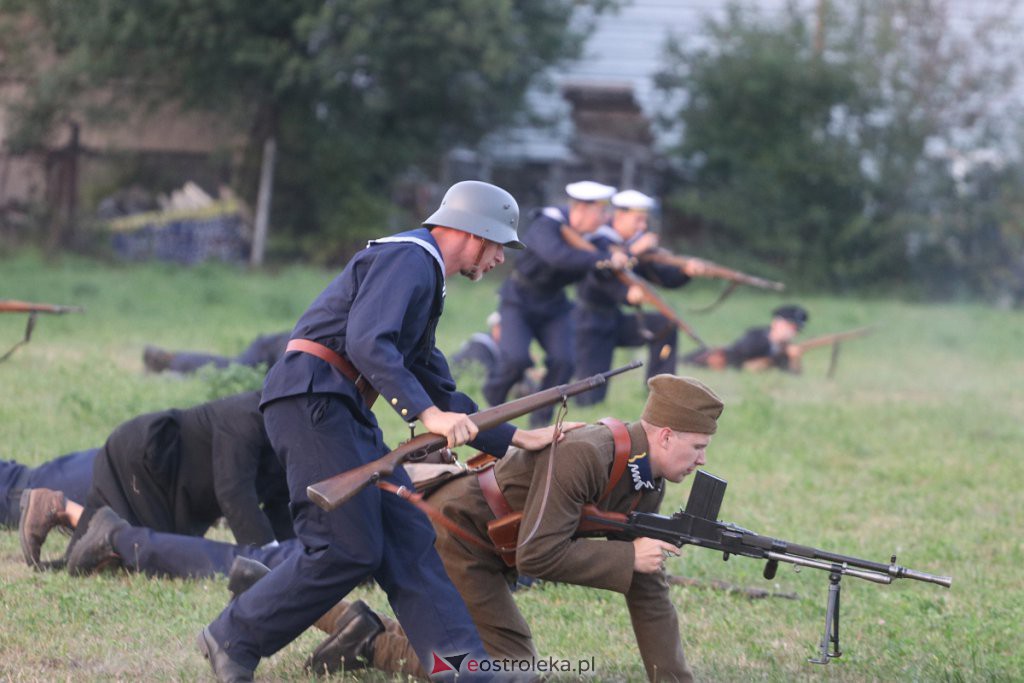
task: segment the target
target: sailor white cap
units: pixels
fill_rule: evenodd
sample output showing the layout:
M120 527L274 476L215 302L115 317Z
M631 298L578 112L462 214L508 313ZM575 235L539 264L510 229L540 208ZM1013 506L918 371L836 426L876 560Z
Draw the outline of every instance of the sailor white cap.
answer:
M588 180L568 184L565 189L568 196L574 200L591 202L596 201L608 201L615 193L617 188Z
M638 191L633 189L617 192L611 199L612 205L616 208L630 210L643 210L647 211L651 210L655 207L656 203L653 198Z

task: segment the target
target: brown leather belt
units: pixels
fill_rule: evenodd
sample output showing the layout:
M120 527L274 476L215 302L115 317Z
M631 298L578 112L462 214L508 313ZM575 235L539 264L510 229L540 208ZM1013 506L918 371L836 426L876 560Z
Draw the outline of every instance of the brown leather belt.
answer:
M483 496L495 519L499 519L513 512L513 511L507 500L501 491L497 482L493 466L491 466L479 471L477 474L478 482L482 492Z
M371 409L379 394L365 378L346 358L320 343L305 339L291 339L286 346L286 352L293 351L298 351L312 355L323 360L338 370L341 374L354 383L355 387L367 406Z

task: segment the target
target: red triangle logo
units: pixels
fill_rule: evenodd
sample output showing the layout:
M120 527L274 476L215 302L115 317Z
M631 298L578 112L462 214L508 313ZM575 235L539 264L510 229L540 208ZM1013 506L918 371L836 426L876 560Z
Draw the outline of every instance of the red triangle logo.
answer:
M433 668L431 672L431 675L443 672L455 670L450 665L435 653L432 653L433 657Z

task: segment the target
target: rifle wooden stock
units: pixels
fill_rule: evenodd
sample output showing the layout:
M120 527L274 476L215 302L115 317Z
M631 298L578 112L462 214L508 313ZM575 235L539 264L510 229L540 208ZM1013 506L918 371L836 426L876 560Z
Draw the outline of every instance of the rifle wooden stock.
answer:
M692 327L681 318L668 304L665 300L656 293L651 285L631 271L625 270L615 270L615 274L622 283L628 286L635 286L643 290L643 301L653 307L673 324L698 344L700 348L706 348L707 345Z
M842 332L824 335L816 337L800 342L790 344L801 352L838 343L845 340L864 336L873 332L875 327L869 326Z
M0 301L0 313L43 313L54 314L79 313L84 312L84 308L79 306L66 306L62 305L34 303L16 300L5 299Z
M703 265L705 272L698 277L721 279L762 289L777 291L783 291L785 287L784 283L765 279L723 266L711 261L690 256L676 255L661 249L657 249L639 255L638 259L642 261L649 261L676 266L685 273L691 264L698 263Z
M638 286L644 293L644 302L652 306L660 313L697 343L702 348L706 348L706 344L691 326L682 319L654 290L650 284L630 270L612 269L617 278L626 286ZM572 247L583 251L596 252L597 248L583 236L564 223L561 227L562 238Z
M406 461L416 461L448 446L446 437L431 433L423 433L411 439L392 451L378 459L341 473L307 487L307 494L314 503L326 511L334 510L352 498L365 488L390 475ZM605 384L610 377L641 366L642 362L634 361L627 365L568 384L554 387L468 415L480 430L484 431L539 409Z

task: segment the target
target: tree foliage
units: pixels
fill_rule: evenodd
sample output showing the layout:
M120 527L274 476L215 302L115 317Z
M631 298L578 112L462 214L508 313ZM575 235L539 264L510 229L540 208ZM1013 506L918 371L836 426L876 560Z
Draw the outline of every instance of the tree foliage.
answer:
M27 70L32 95L21 112L23 144L37 139L68 111L81 112L84 100L95 106L101 93L108 97L92 110L115 114L127 103L177 101L190 108L217 111L250 135L249 161L258 155L263 139L272 135L278 140L280 192L275 199L277 225L289 224L297 233L329 229L345 233L354 206L377 206L395 172L417 162L429 162L440 152L456 144L471 144L522 109L525 89L543 68L578 53L581 36L570 28L574 0L215 0L148 0L142 3L119 0L18 0L16 9L32 17L32 24L45 34L57 58L46 69ZM250 162L242 190L256 186Z
M889 0L831 5L823 24L824 45L815 46L813 17L792 7L780 19L770 20L733 5L722 20L709 21L710 43L694 50L671 40L659 84L670 92L683 93L682 104L670 117L685 135L676 157L688 186L674 197L675 205L704 222L715 241L774 262L805 283L839 288L905 281L913 251L907 247L924 230L930 241L938 230L936 210L949 198L951 159L1000 140L1001 150L1013 149L1017 134L1006 125L1013 102L1008 96L1018 65L1001 50L1010 22L979 22L971 33L955 30L949 3L924 0Z

